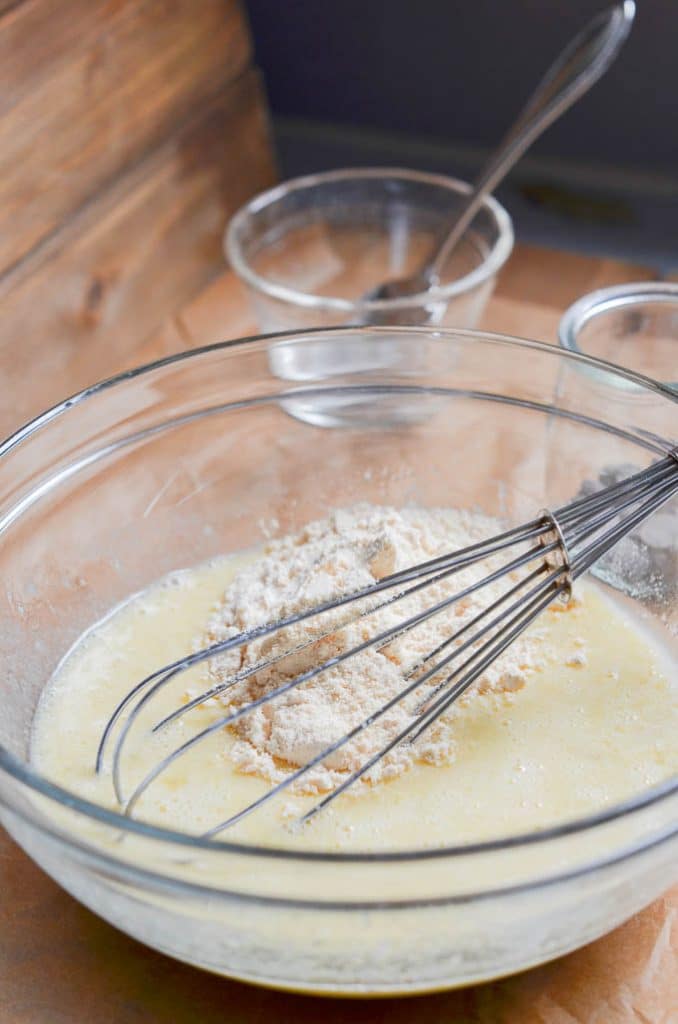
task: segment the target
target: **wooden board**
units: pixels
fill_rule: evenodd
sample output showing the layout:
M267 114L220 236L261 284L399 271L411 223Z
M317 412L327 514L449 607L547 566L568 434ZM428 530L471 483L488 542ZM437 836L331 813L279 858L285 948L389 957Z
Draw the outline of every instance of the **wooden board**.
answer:
M238 0L147 0L27 0L0 15L0 272L16 264L118 175L188 119L194 118L205 104L245 71L250 57L249 38Z
M258 74L251 70L223 91L222 97L179 134L122 178L20 266L0 280L0 357L5 369L3 393L0 397L0 432L5 433L48 404L115 371L164 322L169 311L176 309L224 266L221 237L230 213L254 192L272 183L273 174L266 116Z

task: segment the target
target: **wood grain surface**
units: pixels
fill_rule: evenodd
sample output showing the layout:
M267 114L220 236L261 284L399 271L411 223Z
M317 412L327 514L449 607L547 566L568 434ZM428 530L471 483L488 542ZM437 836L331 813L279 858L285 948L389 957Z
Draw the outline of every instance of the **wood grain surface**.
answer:
M499 277L494 293L487 306L479 325L481 329L531 338L552 343L556 342L558 323L565 309L581 295L597 288L630 281L651 280L655 275L652 268L627 263L519 244ZM256 324L243 287L233 274L225 269L220 275L179 311L174 320L184 344L195 346L214 343L256 332Z
M220 239L228 217L248 196L271 183L274 175L265 109L258 74L251 69L223 91L223 95L181 132L128 172L13 272L0 279L0 359L5 371L5 387L0 398L0 432L5 433L59 398L112 373L164 322L167 313L191 298L224 264Z
M26 0L0 15L0 273L17 263L42 240L49 237L112 180L203 108L204 104L242 74L250 59L250 43L242 12L236 0L94 0Z
M308 1024L312 1022L370 1024L666 1024L678 1021L678 888L608 936L567 957L511 978L454 992L407 999L341 1001L283 994L247 986L203 973L151 951L101 921L56 886L3 834L0 844L0 1024L263 1024ZM554 342L558 319L566 305L582 292L608 283L652 277L650 269L519 246L502 276L484 317L484 326ZM200 345L249 333L254 327L243 289L227 270L141 343L114 348L106 358L108 372ZM80 325L79 342L85 346L88 330L98 330L95 316ZM13 357L5 350L0 357L6 368ZM82 366L75 357L76 377ZM153 216L143 222L149 231Z

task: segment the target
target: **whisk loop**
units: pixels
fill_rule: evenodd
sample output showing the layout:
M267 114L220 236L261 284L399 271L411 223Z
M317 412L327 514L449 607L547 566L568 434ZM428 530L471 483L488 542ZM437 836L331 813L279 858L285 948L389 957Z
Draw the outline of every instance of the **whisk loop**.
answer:
M103 771L107 750L119 725L112 753L112 775L116 796L129 816L146 790L172 764L211 735L368 649L378 649L504 577L512 582L505 592L402 673L403 687L387 702L245 807L204 833L207 838L216 836L281 793L425 685L434 683L417 705L411 722L306 812L298 822L307 822L366 774L400 743L415 743L556 598L569 599L574 582L619 541L678 492L678 448L671 449L666 456L647 469L553 511L545 510L530 522L483 541L387 576L356 592L346 594L299 613L257 627L201 649L150 674L129 691L114 710L102 734L96 761L96 772ZM353 647L316 664L259 697L230 711L182 743L161 759L127 797L122 786L122 760L132 730L141 713L154 697L182 673L215 657L330 612L355 605L347 619L281 653L246 668L201 693L154 724L151 731L158 732L212 698L352 624L479 563L506 553L509 559L479 579ZM520 569L525 574L512 583Z

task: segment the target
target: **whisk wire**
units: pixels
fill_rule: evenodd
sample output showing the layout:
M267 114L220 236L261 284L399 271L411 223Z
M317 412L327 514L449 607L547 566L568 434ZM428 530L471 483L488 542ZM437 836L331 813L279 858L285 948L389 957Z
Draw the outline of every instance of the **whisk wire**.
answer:
M180 757L218 730L228 727L257 708L263 706L353 657L380 644L391 641L454 604L466 598L512 571L516 570L543 553L546 549L542 547L536 547L520 555L509 563L459 591L371 638L326 660L267 692L261 697L242 706L219 719L188 739L158 763L138 785L125 805L125 813L129 815L148 785ZM119 801L124 804L120 775L121 754L133 721L131 714L126 721L115 748L113 760L113 777ZM133 714L137 714L141 706L149 701L154 693L153 688L142 697ZM425 580L405 593L414 593L433 581ZM434 577L435 581L449 575L449 571Z
M307 822L352 786L401 743L413 744L458 700L557 597L568 597L573 583L601 557L678 492L678 448L651 466L603 489L582 496L552 512L547 510L527 523L454 552L447 553L385 577L353 593L339 595L316 606L236 634L187 655L146 676L130 690L116 706L103 731L96 757L96 771L102 771L106 749L119 725L111 759L114 791L126 814L131 815L144 792L169 767L198 744L255 711L365 651L382 648L461 601L506 578L513 582L504 592L402 672L403 685L395 695L253 801L204 834L214 837L298 782L302 777L423 687L430 687L414 706L409 723L312 806L298 821ZM456 591L353 646L321 661L244 704L231 706L225 714L191 736L155 764L125 800L122 782L122 759L133 728L145 706L174 679L192 667L327 613L351 606L348 617L311 633L309 637L219 681L154 723L150 731L157 732L212 699L348 627L500 553L506 553L501 565ZM365 609L359 602L371 601ZM381 594L388 595L372 603Z
M331 599L312 608L237 634L179 659L148 675L132 688L117 705L106 723L97 751L95 771L101 773L105 750L111 738L113 730L124 712L138 695L141 699L135 710L139 711L145 704L144 691L149 690L152 696L179 674L209 659L273 634L291 626L404 583L409 582L437 569L446 569L450 575L475 562L481 555L488 557L514 544L526 541L538 535L541 529L541 520L535 520L520 527L513 528L488 540L482 541L385 577L358 591ZM416 588L420 588L438 580L427 580ZM408 594L395 595L394 601ZM178 714L183 712L183 707L176 710ZM116 785L116 794L120 797Z
M514 603L511 607L485 625L478 633L457 648L449 655L401 690L375 712L371 714L267 792L232 816L211 829L204 836L213 836L239 821L300 779L304 775L372 725L416 690L433 678L454 659L475 644L486 634L514 612L519 603ZM543 574L544 568L535 569L525 580L512 587L469 623L460 629L447 641L426 658L432 657L439 650L458 639L471 628L524 587L526 583ZM384 756L408 735L407 729L401 733L394 743L389 743L380 754ZM369 770L372 764L368 762L360 773L355 773L351 781L356 781Z
M497 643L487 645L489 649L484 657L480 658L483 648L470 658L468 664L479 657L479 662L462 677L451 692L444 694L432 707L421 724L416 720L408 725L337 787L331 791L300 818L299 823L304 824L336 799L363 776L397 746L409 737L412 742L422 734L486 669L529 625L540 611L553 601L555 593L549 592L547 596L530 603L530 615L518 614L509 624L518 622L513 629L509 629L505 637ZM552 581L548 581L548 590L553 591Z
M574 558L572 562L573 574L578 577L586 571L625 536L668 501L678 489L678 484L675 480L672 484L666 485L602 538L595 539Z

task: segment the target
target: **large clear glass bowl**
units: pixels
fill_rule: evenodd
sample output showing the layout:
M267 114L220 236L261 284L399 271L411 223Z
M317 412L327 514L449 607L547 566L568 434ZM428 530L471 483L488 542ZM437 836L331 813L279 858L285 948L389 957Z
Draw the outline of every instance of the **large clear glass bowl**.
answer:
M29 424L0 447L0 613L3 674L0 683L0 815L8 830L36 862L86 905L133 936L173 956L226 975L307 991L348 993L424 991L494 977L546 960L587 942L632 915L672 883L678 860L678 779L672 778L617 805L548 830L440 850L417 849L348 855L246 847L221 839L209 842L130 821L54 786L28 763L31 722L41 691L70 644L112 606L167 572L260 542L263 530L291 530L331 507L359 501L478 507L513 523L573 496L585 481L601 480L612 467L645 467L677 434L678 398L668 388L627 372L547 345L471 332L344 328L223 344L152 364L83 392ZM676 546L652 568L657 585L649 590L622 569L611 582L630 611L676 650ZM292 350L295 375L276 372ZM623 378L637 385L629 392L617 386ZM367 339L375 364L364 358Z
M600 289L578 299L564 314L559 324L559 339L562 346L569 350L616 362L678 388L678 283L664 282L642 282L626 284Z

